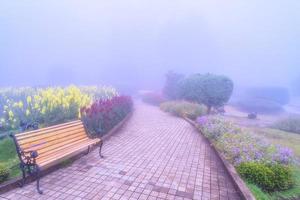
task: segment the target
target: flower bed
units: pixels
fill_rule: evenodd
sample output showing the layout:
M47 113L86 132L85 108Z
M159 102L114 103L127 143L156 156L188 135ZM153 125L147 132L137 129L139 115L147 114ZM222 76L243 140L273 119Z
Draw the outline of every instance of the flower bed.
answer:
M43 127L78 119L80 116L80 107L89 106L94 99L109 100L118 95L117 91L111 87L88 87L90 86L82 87L70 86L65 88L60 87L42 88L32 88L28 87L22 88L0 88L0 165L0 181L6 179L7 177L5 169L9 169L9 179L20 175L19 164L19 160L16 153L15 146L11 138L7 137L7 133L12 132L18 133L23 131L24 124L37 123L39 127Z
M133 107L133 103L131 98L127 96L116 96L111 99L105 100L100 100L96 101L90 106L81 108L81 118L85 124L91 136L96 137L103 136L123 119L131 112Z
M225 120L219 116L203 116L196 119L198 127L201 131L214 145L224 156L225 158L235 166L242 177L248 182L257 185L264 191L271 192L285 190L292 188L295 182L292 169L294 162L292 149L277 145L273 145L261 139L257 138L246 132L242 129Z
M109 99L118 95L117 91L113 88L109 87L82 87L70 86L65 88L58 87L48 88L4 88L0 89L0 132L4 132L13 130L24 129L25 125L36 123L41 126L46 126L53 125L76 119L79 117L79 111L81 107L89 105L93 99Z

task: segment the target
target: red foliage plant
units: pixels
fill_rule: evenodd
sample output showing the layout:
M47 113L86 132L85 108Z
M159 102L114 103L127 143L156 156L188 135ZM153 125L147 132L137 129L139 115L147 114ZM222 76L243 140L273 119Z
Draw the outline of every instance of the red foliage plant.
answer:
M84 107L80 109L81 114L81 118L89 132L91 136L102 136L110 130L116 125L123 119L132 111L133 103L131 97L127 96L116 96L111 99L107 100L99 100L95 101L92 105L88 107Z

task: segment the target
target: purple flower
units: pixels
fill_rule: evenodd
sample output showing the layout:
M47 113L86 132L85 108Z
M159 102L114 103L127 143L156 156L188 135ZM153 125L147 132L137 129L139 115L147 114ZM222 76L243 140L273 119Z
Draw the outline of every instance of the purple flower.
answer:
M282 164L290 164L288 163L292 162L293 158L293 151L289 148L288 147L276 146L276 151L273 156L273 161L278 162Z
M198 124L202 126L208 123L208 118L205 116L201 116L203 117L198 117L196 121L197 121Z
M260 151L256 151L254 156L256 160L261 160L262 159L264 154L262 154L264 153Z

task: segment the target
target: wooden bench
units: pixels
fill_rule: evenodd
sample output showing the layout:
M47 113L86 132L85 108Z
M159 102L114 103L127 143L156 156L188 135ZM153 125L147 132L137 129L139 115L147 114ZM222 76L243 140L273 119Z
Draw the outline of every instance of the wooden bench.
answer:
M81 120L77 120L71 122L57 125L32 131L22 133L18 134L11 134L16 146L17 153L20 160L20 168L22 172L23 177L21 183L21 188L25 183L26 178L26 174L34 176L37 180L37 191L42 194L39 184L40 180L40 174L41 170L42 170L59 163L64 160L73 156L87 149L87 153L89 153L91 146L96 144L100 144L99 153L100 157L102 157L101 150L103 143L99 138L93 139L88 138L87 130Z

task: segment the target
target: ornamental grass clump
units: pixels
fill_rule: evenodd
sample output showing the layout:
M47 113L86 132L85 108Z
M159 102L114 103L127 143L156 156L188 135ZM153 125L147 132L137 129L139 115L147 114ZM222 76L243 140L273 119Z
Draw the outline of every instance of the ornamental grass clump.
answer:
M81 109L81 118L89 132L92 137L96 137L103 136L123 119L131 112L133 107L133 103L131 97L127 96L117 96L110 99L104 100L99 100L94 102L91 106L83 107Z
M186 101L167 101L169 102L165 102L160 105L161 110L165 111L177 116L190 118L191 119L193 120L200 116L202 116L207 113L207 108L203 105Z

